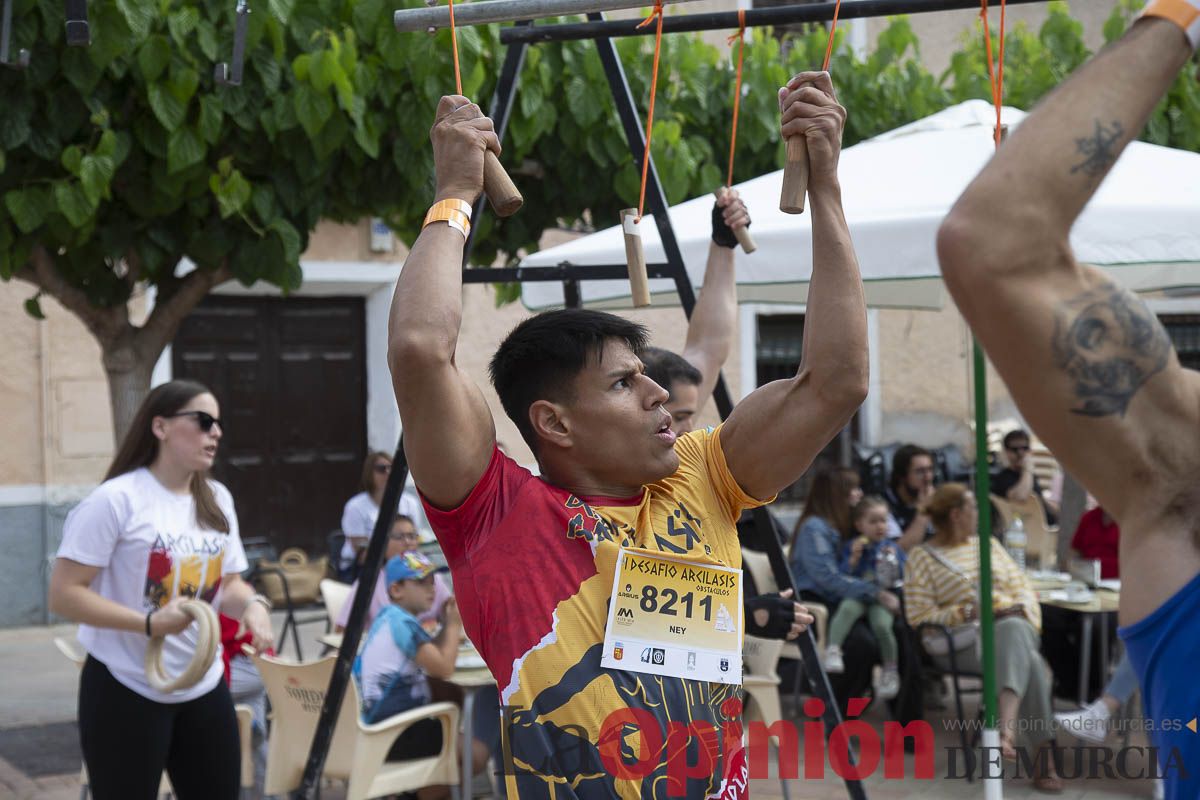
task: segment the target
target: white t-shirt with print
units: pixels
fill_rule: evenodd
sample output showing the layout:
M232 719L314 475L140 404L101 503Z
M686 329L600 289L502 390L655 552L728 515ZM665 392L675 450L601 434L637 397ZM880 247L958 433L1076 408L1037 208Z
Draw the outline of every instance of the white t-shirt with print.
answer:
M103 483L68 514L57 556L101 569L90 586L100 595L142 613L162 607L176 597L199 597L219 609L223 575L243 572L247 567L232 498L226 487L215 481L208 482L230 525L229 534L198 528L192 495L178 495L165 489L147 468L139 468ZM81 624L78 639L124 686L156 702L179 703L207 694L224 677L220 648L206 676L191 688L167 694L150 688L144 674L145 651L149 640L143 632L129 632ZM186 668L197 646L197 628L194 624L180 634L167 636L163 649L163 665L168 674L177 675Z
M364 491L357 494L348 500L344 507L341 525L342 533L347 537L341 552L341 568L348 568L355 559L356 549L350 537L369 538L373 532L380 509L369 493ZM398 513L410 517L416 525L420 517L420 507L418 501L408 494L402 492L398 505Z

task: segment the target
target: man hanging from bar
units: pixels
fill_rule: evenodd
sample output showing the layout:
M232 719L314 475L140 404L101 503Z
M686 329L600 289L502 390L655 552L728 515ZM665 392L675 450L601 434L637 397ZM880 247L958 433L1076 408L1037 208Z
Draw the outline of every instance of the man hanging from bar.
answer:
M737 309L734 249L738 246L737 231L749 229L749 214L736 189L726 188L718 192L712 211L712 237L701 290L689 323L683 353L679 354L663 348L648 346L639 354L648 377L668 392L664 408L671 416L671 429L678 436L694 431L700 411L711 397L723 366L731 352ZM800 621L808 615L805 608L791 599L792 590L746 597L747 633L764 638L796 638L804 629Z
M389 327L389 358L411 470L450 566L465 628L497 680L505 710L508 797L744 797L748 767L737 730L741 707L737 682L721 676L741 671L740 550L734 524L742 509L764 503L796 480L862 403L867 387L867 332L862 283L840 200L837 165L845 116L826 73L802 73L779 91L783 134L806 137L812 164L809 191L814 237L814 268L802 363L795 377L762 386L742 401L722 426L677 436L671 431L665 391L646 376L638 354L646 342L644 328L612 314L576 309L546 312L525 320L502 342L491 363L492 379L502 403L539 461L540 479L498 451L492 417L481 391L455 364L461 319L461 255L472 202L481 191L484 150L501 151L490 121L463 96L443 97L432 132L437 189L434 203L397 283ZM657 647L623 647L627 624L668 627L676 638ZM709 658L732 638L734 658ZM672 585L690 580L697 594L685 596ZM630 616L610 623L610 605Z
M1181 367L1168 335L1151 310L1099 270L1076 262L1068 239L1072 226L1126 146L1140 132L1200 42L1200 0L1154 0L1125 36L1084 65L1030 114L961 197L938 233L938 252L947 286L1034 430L1072 474L1113 514L1121 528L1120 632L1141 683L1146 711L1170 800L1200 798L1200 736L1195 731L1200 689L1194 675L1200 650L1200 375ZM1151 180L1170 180L1172 176L1146 176Z

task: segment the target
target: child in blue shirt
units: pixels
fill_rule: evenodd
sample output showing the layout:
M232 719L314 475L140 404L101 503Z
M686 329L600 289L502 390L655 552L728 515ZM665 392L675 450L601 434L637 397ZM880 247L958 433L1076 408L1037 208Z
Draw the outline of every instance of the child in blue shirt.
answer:
M880 647L883 668L875 688L877 699L892 699L899 693L900 681L897 665L898 646L893 629L895 615L899 609L898 601L891 590L900 583L905 559L904 551L894 542L886 538L889 513L886 501L879 497L869 496L864 498L853 508L852 521L858 535L844 544L840 564L843 573L881 585L881 597L896 601L893 608L881 602L870 604L850 598L842 600L830 621L825 667L827 672L836 673L844 671L841 646L855 623L865 615ZM895 555L894 561L886 555L888 550Z
M376 723L402 712L430 703L432 699L428 678L448 679L453 675L462 635L462 623L454 598L447 600L444 607L444 625L435 637L430 637L416 618L432 606L435 594L434 574L446 568L438 568L420 552L408 552L390 559L384 568L390 603L379 612L371 626L361 652L356 659L353 671L362 695L362 713L365 723ZM427 718L407 728L397 739L388 756L389 760L423 758L437 755L442 749L441 723ZM488 757L487 747L476 740L473 754L476 772L482 769Z

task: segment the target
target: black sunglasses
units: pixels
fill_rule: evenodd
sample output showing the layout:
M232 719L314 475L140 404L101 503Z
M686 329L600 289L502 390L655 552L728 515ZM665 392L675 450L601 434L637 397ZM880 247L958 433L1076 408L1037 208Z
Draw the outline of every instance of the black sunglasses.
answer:
M203 411L184 411L169 415L164 418L172 418L186 416L190 416L194 417L201 431L206 433L210 431L215 423L224 431L224 427L221 420Z
M1012 452L1029 452L1031 448L1027 445L1018 445L1014 446L1009 446L1005 448Z
M379 464L375 464L373 468L376 473L383 474L389 474L391 469L391 465L389 464L377 463Z

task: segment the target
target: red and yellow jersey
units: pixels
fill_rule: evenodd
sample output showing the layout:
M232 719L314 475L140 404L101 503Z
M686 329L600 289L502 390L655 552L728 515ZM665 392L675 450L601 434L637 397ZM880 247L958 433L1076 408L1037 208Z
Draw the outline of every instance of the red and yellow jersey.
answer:
M580 497L539 479L497 450L480 481L460 508L443 512L426 504L426 512L448 560L465 630L488 665L499 687L511 760L508 784L524 800L536 798L704 798L720 794L735 797L745 793L744 759L726 752L724 736L710 775L688 778L685 786L667 786L669 724L709 723L719 732L741 715L736 686L603 668L600 664L618 551L626 546L740 568L741 558L735 523L743 509L760 504L737 485L726 465L717 430L707 428L678 438L675 448L681 464L673 475L645 487L640 498ZM623 763L640 764L645 777L619 777L606 768L601 751L603 733L609 753L620 752ZM646 720L648 711L661 729L643 732L635 720ZM696 765L698 753L689 751L687 764ZM640 713L612 717L626 708Z

